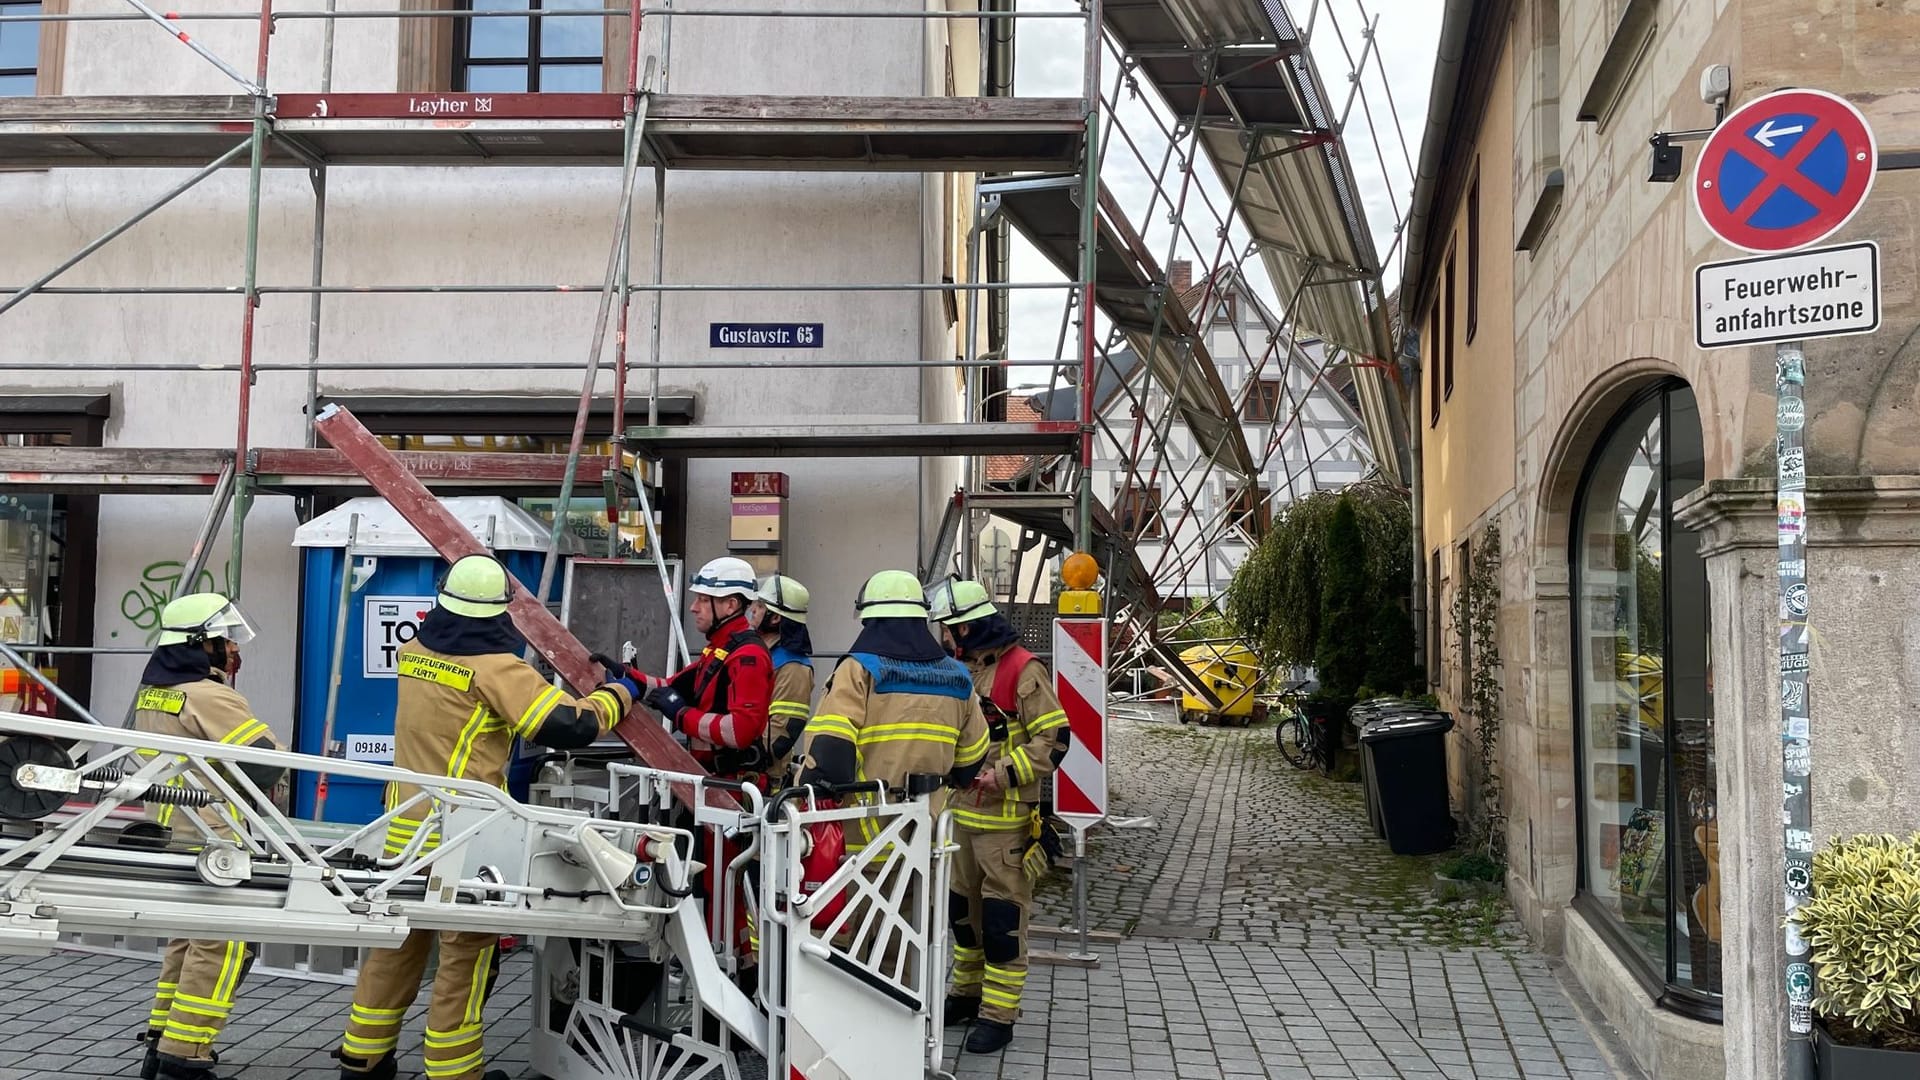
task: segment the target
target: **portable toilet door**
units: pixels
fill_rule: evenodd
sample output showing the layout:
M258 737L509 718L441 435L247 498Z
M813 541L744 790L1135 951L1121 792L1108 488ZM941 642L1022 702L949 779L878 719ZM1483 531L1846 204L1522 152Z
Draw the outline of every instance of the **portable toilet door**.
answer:
M393 763L398 653L415 635L432 606L445 562L383 498L358 498L297 528L293 544L302 549L301 634L297 680L296 744L300 752L370 763ZM537 586L551 527L503 497L462 497L441 500L454 517L494 553L530 592ZM295 813L303 818L361 825L384 813L384 784L347 777L330 777L323 812L319 814L318 776L302 773L295 788ZM333 718L331 747L325 746L328 690L335 667L333 648L341 604L342 576L350 572L355 578L345 606L346 632L338 667L340 683ZM578 548L570 536L563 536L562 555ZM549 601L558 597L559 573Z

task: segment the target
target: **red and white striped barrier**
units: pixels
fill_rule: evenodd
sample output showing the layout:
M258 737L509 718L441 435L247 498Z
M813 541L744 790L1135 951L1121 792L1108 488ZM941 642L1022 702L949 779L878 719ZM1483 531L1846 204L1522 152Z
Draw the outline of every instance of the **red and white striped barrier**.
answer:
M1055 620L1054 657L1056 693L1069 721L1072 741L1055 777L1054 814L1076 829L1085 829L1106 817L1108 802L1106 758L1107 686L1107 622L1101 618L1060 618Z

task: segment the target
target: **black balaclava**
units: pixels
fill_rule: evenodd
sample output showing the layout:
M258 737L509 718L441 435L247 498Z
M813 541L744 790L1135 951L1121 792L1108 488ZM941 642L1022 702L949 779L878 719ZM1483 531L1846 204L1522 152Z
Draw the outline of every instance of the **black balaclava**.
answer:
M1018 632L1005 615L998 611L953 629L963 657L977 655L985 650L1014 643L1019 640ZM962 628L969 631L964 638L958 633Z
M923 617L884 617L864 620L862 630L848 651L852 653L869 653L889 659L926 662L947 659L949 655L930 631L928 622Z
M522 652L527 644L512 624L510 615L506 613L486 618L479 618L457 614L436 605L420 623L417 639L422 646L447 655L472 656Z

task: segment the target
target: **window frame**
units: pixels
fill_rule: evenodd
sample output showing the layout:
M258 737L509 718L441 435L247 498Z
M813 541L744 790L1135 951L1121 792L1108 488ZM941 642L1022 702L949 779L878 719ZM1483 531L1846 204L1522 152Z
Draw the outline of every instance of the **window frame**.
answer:
M1284 387L1282 379L1261 377L1251 380L1251 384L1242 409L1242 420L1252 423L1272 423L1278 419L1281 403L1284 396ZM1270 388L1272 392L1270 400L1263 395Z
M1229 485L1227 493L1229 519L1233 528L1251 543L1259 544L1271 530L1272 516L1260 512L1271 505L1272 489L1263 484Z
M1467 196L1466 280L1466 314L1465 343L1472 344L1476 335L1479 312L1481 229L1480 182L1480 166L1477 156Z
M525 55L474 58L471 54L473 18L459 18L454 31L451 69L452 92L486 93L490 91L471 91L468 86L470 71L475 68L522 68L526 69L527 83L525 90L492 91L498 93L605 92L609 59L607 16L584 13L574 17L598 20L601 52L596 56L543 56L541 50L543 28L548 19L529 14ZM599 68L598 91L550 91L541 89L541 69L547 67L583 67L590 65ZM526 0L528 12L543 11L544 0ZM473 0L458 0L456 10L473 11Z
M1442 345L1443 367L1443 398L1449 400L1454 389L1455 356L1454 341L1458 318L1457 269L1458 244L1456 238L1450 242L1444 270L1444 328Z
M1659 970L1617 922L1617 917L1590 891L1587 835L1589 739L1584 659L1587 654L1580 605L1584 587L1586 517L1603 452L1642 408L1657 400L1660 435L1660 523L1663 551L1672 552L1681 530L1674 519L1673 506L1688 493L1674 492L1673 418L1675 393L1693 388L1682 380L1669 377L1640 390L1616 410L1591 446L1577 485L1567 540L1571 650L1568 674L1571 686L1575 821L1575 890L1572 906L1581 912L1626 970L1659 1007L1688 1018L1714 1024L1723 1023L1725 974L1722 970L1722 994L1713 994L1676 982L1679 941L1675 925L1676 906L1691 900L1670 895L1663 920L1665 929L1663 970ZM1664 836L1662 844L1662 874L1669 883L1677 880L1675 823L1679 818L1674 740L1666 739L1662 748ZM1669 652L1675 639L1675 588L1664 570L1659 608ZM1676 732L1677 677L1663 674L1663 730ZM1710 598L1704 604L1710 621Z
M2 25L34 27L33 66L24 68L0 68L0 78L26 77L32 80L32 87L24 93L0 95L11 97L31 97L43 93L43 72L46 60L46 47L49 28L61 24L40 22L22 22ZM48 5L38 0L0 0L0 14L25 14L10 10L34 5L42 15L58 13L48 10Z
M1441 390L1442 362L1441 355L1443 326L1440 301L1437 297L1429 310L1429 332L1430 344L1427 350L1429 411L1430 427L1436 427L1441 414L1442 395Z
M1124 486L1117 501L1122 532L1142 540L1160 540L1165 538L1164 506L1163 495L1157 486L1137 487ZM1140 507L1150 499L1150 504L1147 508L1151 515L1146 528L1141 530Z

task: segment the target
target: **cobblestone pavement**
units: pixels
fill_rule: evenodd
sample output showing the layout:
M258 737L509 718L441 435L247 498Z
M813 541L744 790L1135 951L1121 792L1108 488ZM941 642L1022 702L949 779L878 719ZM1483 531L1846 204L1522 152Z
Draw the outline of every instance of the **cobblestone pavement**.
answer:
M1394 858L1369 830L1357 788L1296 772L1278 758L1269 729L1213 729L1116 719L1109 748L1115 814L1152 817L1156 828L1095 831L1087 856L1093 928L1125 936L1096 944L1097 969L1036 964L1013 1046L990 1058L947 1055L948 1066L963 1080L1212 1080L1216 1078L1633 1080L1611 1036L1591 1034L1590 1012L1546 961L1528 949L1496 900L1438 905L1425 887L1436 859ZM135 1076L152 962L62 952L43 958L0 958L0 1078ZM344 986L258 977L245 986L236 1020L222 1041L227 1074L243 1080L330 1080L337 1074L327 1054L343 1029L350 993ZM531 963L510 956L488 1011L489 1066L525 1076ZM1071 895L1063 874L1044 887L1034 924L1060 926L1070 921ZM417 1070L424 1008L415 1006L401 1058Z

